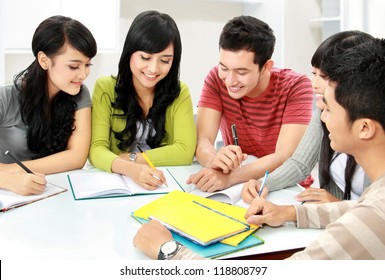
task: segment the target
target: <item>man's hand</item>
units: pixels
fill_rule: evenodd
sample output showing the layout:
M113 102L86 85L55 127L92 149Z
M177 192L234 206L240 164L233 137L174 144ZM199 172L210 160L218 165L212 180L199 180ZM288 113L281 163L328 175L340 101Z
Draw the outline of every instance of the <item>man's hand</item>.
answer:
M248 223L257 225L261 226L265 224L272 226L279 226L286 222L291 221L296 221L296 212L294 206L279 206L272 203L260 197L256 197L252 202L250 207L246 212L245 217Z
M216 170L220 170L224 173L227 174L231 172L231 170L238 168L241 164L247 157L247 154L243 154L241 148L238 146L233 145L229 145L225 147L223 147L217 151L214 158L213 158L206 167L211 168Z
M157 259L160 248L162 244L173 239L170 231L164 226L159 222L155 220L151 220L150 222L143 224L141 228L138 231L133 240L133 245L139 249L152 259Z
M230 174L224 174L220 171L208 168L203 168L197 173L190 176L186 182L188 184L192 184L196 185L196 187L202 191L211 193L217 191L223 190L230 187L229 178Z

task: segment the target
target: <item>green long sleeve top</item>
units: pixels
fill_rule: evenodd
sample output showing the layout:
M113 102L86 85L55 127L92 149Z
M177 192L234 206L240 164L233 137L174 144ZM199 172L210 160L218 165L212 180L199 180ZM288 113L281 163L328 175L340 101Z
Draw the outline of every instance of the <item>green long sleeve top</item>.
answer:
M146 154L155 166L180 165L186 165L191 164L195 153L197 134L194 120L192 102L189 90L186 84L180 82L181 90L179 95L170 106L166 109L165 126L165 137L162 139L160 147L146 151ZM121 111L111 107L111 102L115 101L116 95L115 91L116 79L110 76L98 78L95 84L92 97L92 139L89 157L91 164L97 168L106 171L111 172L112 162L122 153L128 152L120 150L117 146L117 140L114 135L113 131L120 131L124 129L126 120L115 116L116 113L121 114Z

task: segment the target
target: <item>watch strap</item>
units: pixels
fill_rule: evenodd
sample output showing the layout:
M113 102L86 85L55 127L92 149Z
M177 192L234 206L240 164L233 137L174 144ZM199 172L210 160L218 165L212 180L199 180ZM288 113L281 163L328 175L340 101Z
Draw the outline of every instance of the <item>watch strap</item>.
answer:
M173 240L169 241L167 241L161 245L161 246L158 253L158 260L168 260L175 256L182 247L183 245L177 241ZM169 254L165 254L162 252L162 248L164 244L168 243L169 242L175 242L175 243L177 246L176 250Z

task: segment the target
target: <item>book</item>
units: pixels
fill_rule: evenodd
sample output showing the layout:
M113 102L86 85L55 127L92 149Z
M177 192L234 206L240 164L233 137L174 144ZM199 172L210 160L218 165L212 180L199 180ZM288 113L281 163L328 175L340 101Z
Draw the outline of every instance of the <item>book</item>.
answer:
M198 172L203 168L199 164L194 164L190 166L179 166L173 167L169 169L175 180L180 186L180 188L186 192L226 203L235 205L243 201L241 198L241 193L243 186L245 182L238 183L224 190L212 192L212 193L200 191L196 186L192 184L188 185L186 181L189 176ZM258 160L256 156L249 155L247 159L242 163L244 165Z
M91 169L69 174L67 176L72 192L73 196L75 200L116 197L136 195L155 194L164 194L174 190L179 190L180 188L171 175L167 168L157 168L164 172L168 186L163 185L154 190L146 190L134 182L130 177L119 174L106 172L93 168Z
M198 165L192 165L190 166L175 166L168 169L171 174L177 183L183 191L200 196L223 202L230 204L236 204L241 198L241 191L243 187L244 183L236 184L224 190L211 193L202 191L198 189L195 185L191 184L187 184L186 181L189 177L191 175L198 172L202 167Z
M50 183L48 183L43 193L36 195L32 195L24 196L10 191L5 189L0 189L0 212L5 212L25 205L42 200L43 199L56 195L63 192L67 191L67 189L61 187Z
M150 219L157 219L172 231L177 233L190 240L202 246L206 246L220 241L226 244L236 246L251 234L255 232L258 226L247 224L244 216L246 209L184 192L182 191L173 191L137 209L133 214L133 218Z
M217 259L218 258L223 257L229 254L237 252L253 247L263 244L264 240L253 234L246 237L241 243L236 246L226 244L219 242L206 246L201 246L196 243L189 240L179 235L172 233L174 239L182 244L191 250L205 258Z
M235 205L237 202L241 200L241 193L244 183L240 183L232 186L226 189L221 191L217 191L212 193L204 192L195 187L194 187L189 190L186 189L186 192L208 198L226 203Z
M174 232L171 232L174 240L179 242L189 249L205 258L215 259L223 257L232 253L238 252L249 248L264 244L264 240L254 234L251 234L238 244L234 246L219 242L206 246L202 246ZM142 224L148 222L148 220L140 218L133 216L133 218Z
M149 218L157 220L160 222L172 231L178 233L188 239L203 246L206 246L247 230L251 227L247 224L239 221L223 214L195 201L187 201L171 207L163 207L154 212Z

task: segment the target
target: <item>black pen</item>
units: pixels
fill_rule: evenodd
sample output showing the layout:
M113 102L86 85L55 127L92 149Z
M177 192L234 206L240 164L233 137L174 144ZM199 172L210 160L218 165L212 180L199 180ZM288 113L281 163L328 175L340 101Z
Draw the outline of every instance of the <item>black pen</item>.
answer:
M12 158L15 162L17 164L22 168L28 173L35 174L28 168L18 159L9 151L7 151L9 150L5 151L5 155L7 155Z
M233 139L234 141L234 145L238 146L238 138L235 124L232 124L231 126Z

